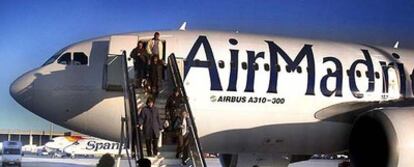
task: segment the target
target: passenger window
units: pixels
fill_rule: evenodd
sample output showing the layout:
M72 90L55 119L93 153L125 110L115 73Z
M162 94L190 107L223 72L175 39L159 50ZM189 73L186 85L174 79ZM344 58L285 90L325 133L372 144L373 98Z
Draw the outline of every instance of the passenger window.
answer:
M358 70L357 69L356 74L358 78L361 77L361 72Z
M380 76L379 72L375 72L375 76L378 80L380 77Z
M399 59L400 57L398 54L394 53L392 53L392 55L394 58Z
M88 58L85 53L81 52L74 52L74 56L73 63L75 65L87 65L88 63Z
M254 70L257 71L259 70L259 67L257 63L254 63L253 66L254 66Z
M247 69L247 63L246 62L242 62L242 69L245 70Z
M281 71L281 69L280 65L276 65L276 71L279 72Z
M302 69L299 65L296 70L298 73L302 73Z
M286 70L289 74L291 71L291 70L289 66L287 64L286 66Z
M269 68L270 70L269 64L266 63L265 65L264 63L264 67L265 71L269 71Z
M66 53L65 53L59 58L57 62L60 64L68 65L71 64L71 54L72 53L68 52Z
M220 68L224 68L225 66L225 65L224 61L220 60L219 59L218 64Z

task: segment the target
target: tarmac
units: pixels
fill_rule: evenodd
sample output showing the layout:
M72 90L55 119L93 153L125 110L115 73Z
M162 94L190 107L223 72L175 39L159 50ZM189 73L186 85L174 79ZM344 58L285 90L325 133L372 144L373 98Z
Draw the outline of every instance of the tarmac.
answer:
M78 158L74 159L66 158L54 158L46 157L31 155L25 155L22 160L22 167L79 167L95 167L98 162L98 158ZM343 160L331 160L311 159L311 160L290 164L289 167L337 167L339 163ZM215 158L207 158L206 161L208 167L221 167L219 160ZM129 167L127 159L122 159L120 165L122 167ZM1 157L0 160L1 162ZM169 167L171 166L166 166ZM181 167L183 166L178 166Z

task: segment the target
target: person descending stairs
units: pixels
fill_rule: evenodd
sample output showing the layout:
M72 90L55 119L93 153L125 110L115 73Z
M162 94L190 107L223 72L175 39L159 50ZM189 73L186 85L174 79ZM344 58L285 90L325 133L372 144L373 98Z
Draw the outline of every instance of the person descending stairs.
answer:
M182 166L181 159L176 158L176 151L177 145L176 140L176 133L172 129L172 122L176 117L175 108L179 105L177 100L172 100L170 94L176 95L177 89L173 88L171 81L166 80L160 83L162 89L160 89L155 99L155 103L154 105L158 112L162 123L163 129L160 135L158 143L158 155L151 156L145 155L145 157L151 161L152 166L168 166L166 167ZM148 98L152 98L151 88L143 89L147 86L143 81L144 84L135 89L136 95L138 116L146 105L145 103ZM145 154L147 152L147 148L143 147L144 151ZM141 140L142 144L145 146L145 140ZM171 104L167 104L168 101ZM170 99L166 98L170 97Z

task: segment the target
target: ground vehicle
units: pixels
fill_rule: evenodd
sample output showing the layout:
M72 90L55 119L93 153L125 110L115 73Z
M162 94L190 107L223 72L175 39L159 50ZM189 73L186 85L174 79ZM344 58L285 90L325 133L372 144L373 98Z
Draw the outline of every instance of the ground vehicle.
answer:
M5 141L3 142L2 159L2 166L10 165L14 165L21 166L21 160L23 155L22 150L22 143L19 141Z

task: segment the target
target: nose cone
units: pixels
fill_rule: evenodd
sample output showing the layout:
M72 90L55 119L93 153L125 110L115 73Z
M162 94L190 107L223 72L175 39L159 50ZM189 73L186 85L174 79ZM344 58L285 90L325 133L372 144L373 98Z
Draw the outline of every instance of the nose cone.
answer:
M13 82L10 86L10 93L13 98L21 105L27 109L29 109L33 107L33 95L34 97L33 82L34 78L30 71L29 72L21 76Z

